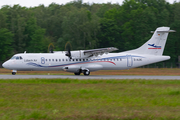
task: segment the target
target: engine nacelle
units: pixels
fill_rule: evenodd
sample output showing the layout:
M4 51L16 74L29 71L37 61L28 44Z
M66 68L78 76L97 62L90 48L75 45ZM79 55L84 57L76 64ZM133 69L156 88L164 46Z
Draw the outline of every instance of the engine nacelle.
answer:
M78 50L80 51L71 51L71 57L74 58L87 58L91 56L91 54L84 54L84 51L82 50Z

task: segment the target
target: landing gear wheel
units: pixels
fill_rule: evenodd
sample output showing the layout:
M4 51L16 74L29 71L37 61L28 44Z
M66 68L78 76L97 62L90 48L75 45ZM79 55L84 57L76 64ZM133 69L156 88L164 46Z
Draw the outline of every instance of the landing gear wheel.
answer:
M87 76L90 74L90 71L86 70L82 73Z
M76 73L73 74L77 75L80 75L80 72Z
M16 72L12 72L12 75L16 75Z
M18 70L12 70L12 75L16 75L17 71Z

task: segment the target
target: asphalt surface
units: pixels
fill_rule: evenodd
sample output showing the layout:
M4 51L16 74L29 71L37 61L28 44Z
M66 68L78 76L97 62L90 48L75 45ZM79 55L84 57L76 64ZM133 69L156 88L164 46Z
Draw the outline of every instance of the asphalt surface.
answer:
M79 79L143 79L147 80L151 79L154 80L152 79L157 80L180 80L180 76L144 76L128 75L129 76L125 75L91 75L87 76L81 75L80 76L74 75L0 75L0 79L25 79L40 78L52 79L53 78L64 78Z

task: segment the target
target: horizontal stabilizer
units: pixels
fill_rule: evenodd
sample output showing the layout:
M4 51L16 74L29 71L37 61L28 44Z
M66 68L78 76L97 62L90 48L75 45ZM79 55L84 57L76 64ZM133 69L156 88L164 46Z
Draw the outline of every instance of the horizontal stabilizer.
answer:
M175 30L170 30L166 31L157 31L157 33L165 33L176 32ZM151 33L154 33L154 31L151 31Z

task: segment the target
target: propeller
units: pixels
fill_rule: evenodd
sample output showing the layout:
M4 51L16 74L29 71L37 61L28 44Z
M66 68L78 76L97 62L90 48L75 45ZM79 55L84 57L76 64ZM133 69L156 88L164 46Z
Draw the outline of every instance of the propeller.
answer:
M71 53L71 49L72 47L69 41L68 41L65 46L66 55L65 53L65 55L69 57L71 60L72 58Z
M65 55L69 57L71 59L72 59L71 54L71 52L69 48Z
M48 47L48 52L50 53L54 53L54 50L53 52L54 48L54 47L53 43L50 43Z

